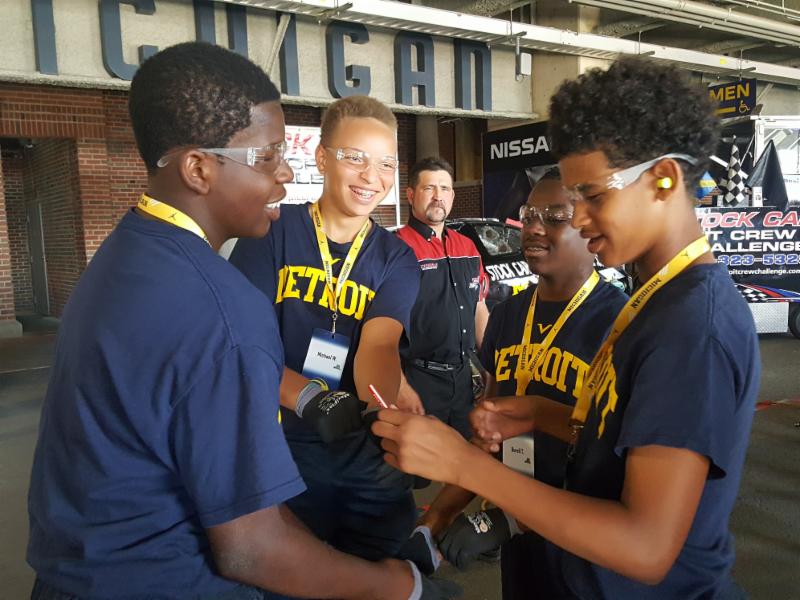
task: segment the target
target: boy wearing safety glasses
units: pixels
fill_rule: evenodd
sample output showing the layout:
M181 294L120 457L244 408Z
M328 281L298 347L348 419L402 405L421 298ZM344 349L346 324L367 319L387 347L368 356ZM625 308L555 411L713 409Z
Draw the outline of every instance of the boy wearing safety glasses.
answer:
M413 527L416 506L411 492L411 478L383 463L382 452L361 421L361 411L375 404L368 387L372 383L389 404L396 403L400 380L399 340L403 330L409 331L409 316L419 288L419 269L411 248L371 220L370 215L393 188L397 166L396 118L384 104L364 96L353 96L334 102L324 113L316 156L317 166L324 179L322 195L316 203L281 207L282 215L264 240L239 240L229 259L275 304L286 360L282 391L282 416L286 437L309 491L291 501L290 507L320 537L340 549L372 560L395 555ZM322 404L316 399L327 390L339 390Z
M548 568L561 598L741 598L743 594L730 577L735 553L727 523L737 495L757 395L760 367L757 338L752 316L723 266L717 264L694 214L694 190L718 141L718 122L705 92L674 67L629 58L616 62L606 72L596 69L562 85L550 104L552 143L574 211L572 223L605 265L636 264L641 284L620 312L587 373L574 410L536 395L526 401L487 402L473 414L473 423L487 450L499 451L501 441L533 428L570 444L564 489L556 489L508 470L440 424L394 411L382 411L372 430L386 438L387 461L411 473L460 485L483 496L549 541L546 562L530 568Z
M446 598L408 564L393 560L370 562L338 552L314 538L283 503L305 489L284 437L277 413L283 354L273 308L265 297L216 253L224 240L239 236L264 236L278 215L276 207L293 175L283 158L285 130L279 92L260 68L237 54L209 44L188 43L168 48L144 62L131 83L129 109L138 147L148 171L148 191L101 245L75 288L62 317L53 369L43 409L29 492L30 536L27 559L38 575L31 596L35 600L79 600L83 598L195 598L227 600L273 598L265 589L304 597L370 599Z
M538 283L494 308L490 315L479 357L489 376L485 396L495 402L518 396L514 401L526 404L528 396L540 395L570 407L574 405L590 363L627 297L614 286L600 278L593 268L594 256L587 249L587 243L570 224L573 212L556 168L549 171L537 182L519 213L522 224L521 248L529 267L538 277ZM533 533L511 536L518 529L515 520L497 507L469 515L458 515L474 496L471 492L447 485L420 520L420 526L428 526L445 558L463 570L481 554L501 547L502 597L506 600L520 600L534 597L549 598L553 593L548 572L536 565L545 559L543 538ZM554 487L563 488L566 465L567 443L545 434L524 432L503 447L502 462L516 470Z

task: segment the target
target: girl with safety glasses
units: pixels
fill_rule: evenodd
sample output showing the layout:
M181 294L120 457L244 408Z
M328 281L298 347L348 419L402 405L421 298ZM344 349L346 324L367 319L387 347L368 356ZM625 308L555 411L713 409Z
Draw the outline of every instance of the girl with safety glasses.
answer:
M389 404L396 404L400 378L399 342L402 331L408 330L410 314L419 286L419 268L411 248L371 220L371 214L392 189L398 165L395 116L383 103L365 96L353 96L334 102L323 114L320 143L315 152L317 168L324 178L322 194L315 203L281 206L281 216L267 237L259 240L240 240L229 259L274 302L286 360L281 393L283 427L293 456L309 490L292 501L291 508L315 534L335 547L375 561L395 554L413 529L416 508L411 491L412 478L383 463L381 450L362 421L362 410L375 403L368 387L372 383Z

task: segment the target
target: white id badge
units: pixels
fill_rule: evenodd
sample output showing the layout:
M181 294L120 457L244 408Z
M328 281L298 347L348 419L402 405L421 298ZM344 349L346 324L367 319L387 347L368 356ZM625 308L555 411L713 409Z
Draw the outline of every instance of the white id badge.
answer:
M502 449L503 463L510 468L527 476L534 477L534 439L532 435L522 435L504 441Z
M341 334L333 333L324 329L316 328L313 332L303 367L302 375L310 379L315 378L324 380L332 391L338 389L347 356L349 349L349 338Z

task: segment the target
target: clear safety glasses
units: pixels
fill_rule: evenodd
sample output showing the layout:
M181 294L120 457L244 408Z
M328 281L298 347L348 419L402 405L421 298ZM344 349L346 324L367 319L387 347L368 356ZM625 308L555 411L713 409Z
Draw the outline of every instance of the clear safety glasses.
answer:
M568 199L573 205L581 201L592 202L611 189L621 190L636 182L645 172L662 160L668 158L685 161L692 165L697 164L698 160L691 156L679 153L669 153L653 159L615 172L602 181L579 184L565 189Z
M537 217L544 226L557 227L570 222L573 215L573 207L561 204L559 205L548 205L540 209L534 206L522 205L519 210L519 219L525 227L530 226Z
M399 162L396 157L389 156L373 159L369 153L353 148L337 148L325 147L325 149L333 153L337 161L341 162L349 169L356 172L366 172L372 165L380 174L394 174L398 167Z
M259 147L206 148L197 148L198 151L224 157L241 164L269 174L275 172L283 161L287 150L287 146L285 140L277 143ZM157 167L165 167L169 162L173 152L159 159L157 163Z

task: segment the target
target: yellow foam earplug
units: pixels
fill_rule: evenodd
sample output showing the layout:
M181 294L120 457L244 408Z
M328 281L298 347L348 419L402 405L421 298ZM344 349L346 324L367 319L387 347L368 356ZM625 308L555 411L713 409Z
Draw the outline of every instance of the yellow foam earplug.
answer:
M673 180L669 177L665 177L657 180L656 184L658 189L671 189L673 185Z

